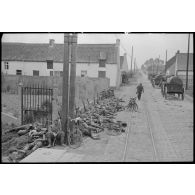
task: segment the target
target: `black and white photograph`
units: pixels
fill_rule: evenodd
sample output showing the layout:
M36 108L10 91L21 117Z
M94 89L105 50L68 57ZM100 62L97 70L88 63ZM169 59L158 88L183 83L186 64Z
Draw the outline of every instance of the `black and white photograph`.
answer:
M193 76L194 56L193 33L136 33L126 32L116 33L112 32L104 33L70 32L60 33L21 33L3 33L1 41L1 161L6 164L13 163L25 164L30 163L137 163L193 163L194 146L193 117Z

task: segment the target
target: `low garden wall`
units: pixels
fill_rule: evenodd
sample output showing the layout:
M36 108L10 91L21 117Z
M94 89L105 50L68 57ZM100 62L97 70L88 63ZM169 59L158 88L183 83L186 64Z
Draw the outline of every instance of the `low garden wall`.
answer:
M50 87L54 89L54 97L57 96L60 103L62 100L62 77L55 77L41 76L37 77L29 76L8 75L4 75L2 78L2 85L1 83L2 91L2 96L3 102L2 100L3 105L7 106L12 114L17 112L17 117L20 117L20 108L21 102L19 90L19 83L22 82L24 87L25 86L30 86L34 85L38 86L45 86ZM82 106L82 100L87 103L87 99L91 100L95 97L97 97L97 93L101 92L104 88L105 89L109 88L109 83L110 83L109 79L105 78L98 78L80 77L76 77L75 86L76 87L75 92L75 100L76 106ZM57 112L57 108L58 110L55 100L53 103L53 111L54 119Z

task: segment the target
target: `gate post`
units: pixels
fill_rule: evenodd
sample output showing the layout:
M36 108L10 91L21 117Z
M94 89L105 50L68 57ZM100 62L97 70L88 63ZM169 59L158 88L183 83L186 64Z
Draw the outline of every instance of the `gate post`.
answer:
M58 87L56 83L53 85L53 98L54 102L53 102L55 106L57 102L55 101L58 100ZM55 112L54 114L52 113L53 116L58 116L58 113L56 113L56 111L59 112L58 111L59 107L57 110L56 109L52 109L52 112ZM53 104L52 103L52 105L53 105ZM58 105L57 106L58 108ZM55 118L54 119L55 121Z
M23 90L22 86L23 88L23 84L21 81L18 85L18 91L19 99L21 99L20 104L21 102L21 125L23 125Z

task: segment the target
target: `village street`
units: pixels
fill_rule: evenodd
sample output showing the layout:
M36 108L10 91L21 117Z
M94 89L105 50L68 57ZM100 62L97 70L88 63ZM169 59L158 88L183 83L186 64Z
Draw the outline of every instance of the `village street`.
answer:
M161 95L160 89L152 87L151 83L147 80L146 75L142 74L137 83L132 83L131 85L122 87L117 91L115 92L116 96L121 97L127 102L130 97L134 97L136 94L136 85L141 81L144 87L144 93L140 102L137 100L139 108L137 112L122 111L117 115L117 120L125 121L128 125L126 132L118 136L111 136L106 133L106 131L100 133L100 140L93 140L90 138L86 138L80 148L74 149L57 147L52 149L41 148L20 162L99 162L162 162L191 161L193 160L193 106L191 102L185 98L184 101L171 97L166 100Z

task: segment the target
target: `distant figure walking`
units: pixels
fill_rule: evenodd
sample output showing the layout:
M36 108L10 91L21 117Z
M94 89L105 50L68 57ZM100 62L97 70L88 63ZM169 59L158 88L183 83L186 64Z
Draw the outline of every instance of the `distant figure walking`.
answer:
M138 100L142 99L141 98L142 91L144 94L144 89L142 85L142 83L140 83L137 87L137 92L136 93L138 97Z

